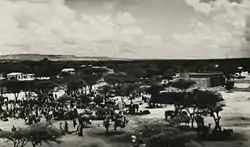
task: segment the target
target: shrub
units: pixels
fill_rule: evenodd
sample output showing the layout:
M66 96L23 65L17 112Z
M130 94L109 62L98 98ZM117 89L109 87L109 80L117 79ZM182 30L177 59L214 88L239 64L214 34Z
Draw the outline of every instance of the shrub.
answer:
M149 138L146 142L146 147L167 147L187 147L187 144L190 147L198 147L199 143L196 142L191 140L188 136L180 132L179 130L175 129L169 129L161 134L155 135Z
M145 110L141 113L144 114L150 114L150 111L149 110Z

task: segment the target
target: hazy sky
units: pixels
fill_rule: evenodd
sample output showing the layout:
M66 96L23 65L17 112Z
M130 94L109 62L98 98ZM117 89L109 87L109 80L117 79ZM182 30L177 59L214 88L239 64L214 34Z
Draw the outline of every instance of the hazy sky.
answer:
M115 57L138 58L159 58L163 59L174 58L214 58L237 57L250 57L250 0L65 0L0 0L0 54L27 53L50 54L63 54L85 56L102 56Z

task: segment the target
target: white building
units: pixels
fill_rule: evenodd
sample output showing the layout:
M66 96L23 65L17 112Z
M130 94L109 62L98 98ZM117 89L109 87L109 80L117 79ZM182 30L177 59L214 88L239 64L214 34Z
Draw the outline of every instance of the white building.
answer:
M26 74L19 72L14 72L10 73L6 75L8 80L19 80L19 81L34 80L35 79L35 75L33 74Z
M35 74L26 74L26 78L22 79L25 80L35 80ZM24 77L25 77L25 76L24 75Z
M13 73L9 73L6 75L8 80L21 80L27 77L24 76L26 75L20 72L11 72Z
M75 74L75 71L77 71L73 68L65 68L61 70L62 73L71 74L71 75Z

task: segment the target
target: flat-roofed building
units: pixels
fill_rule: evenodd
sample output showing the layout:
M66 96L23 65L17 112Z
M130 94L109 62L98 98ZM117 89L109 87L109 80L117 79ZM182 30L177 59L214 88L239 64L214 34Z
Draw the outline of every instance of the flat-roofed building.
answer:
M75 74L76 70L73 68L65 68L61 70L62 74L70 74L71 75Z
M8 73L6 76L8 81L9 80L17 80L21 81L34 80L35 78L35 74L26 74L19 72L11 72L13 73Z
M185 78L185 79L189 79L195 81L197 86L206 88L209 87L223 86L225 83L225 77L223 73L188 73L186 77Z
M25 74L24 74L20 72L11 72L13 73L8 73L6 76L8 80L20 80L24 78L25 78Z

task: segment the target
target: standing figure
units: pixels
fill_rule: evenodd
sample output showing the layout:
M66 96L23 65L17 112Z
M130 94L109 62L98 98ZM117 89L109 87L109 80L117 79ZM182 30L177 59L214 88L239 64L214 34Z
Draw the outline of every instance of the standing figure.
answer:
M64 128L66 133L68 133L68 124L66 120L65 123Z
M16 131L16 128L13 124L11 131L14 132Z
M63 130L62 123L60 123L60 129Z
M74 117L73 122L73 127L75 128L77 124L76 120L75 119Z

